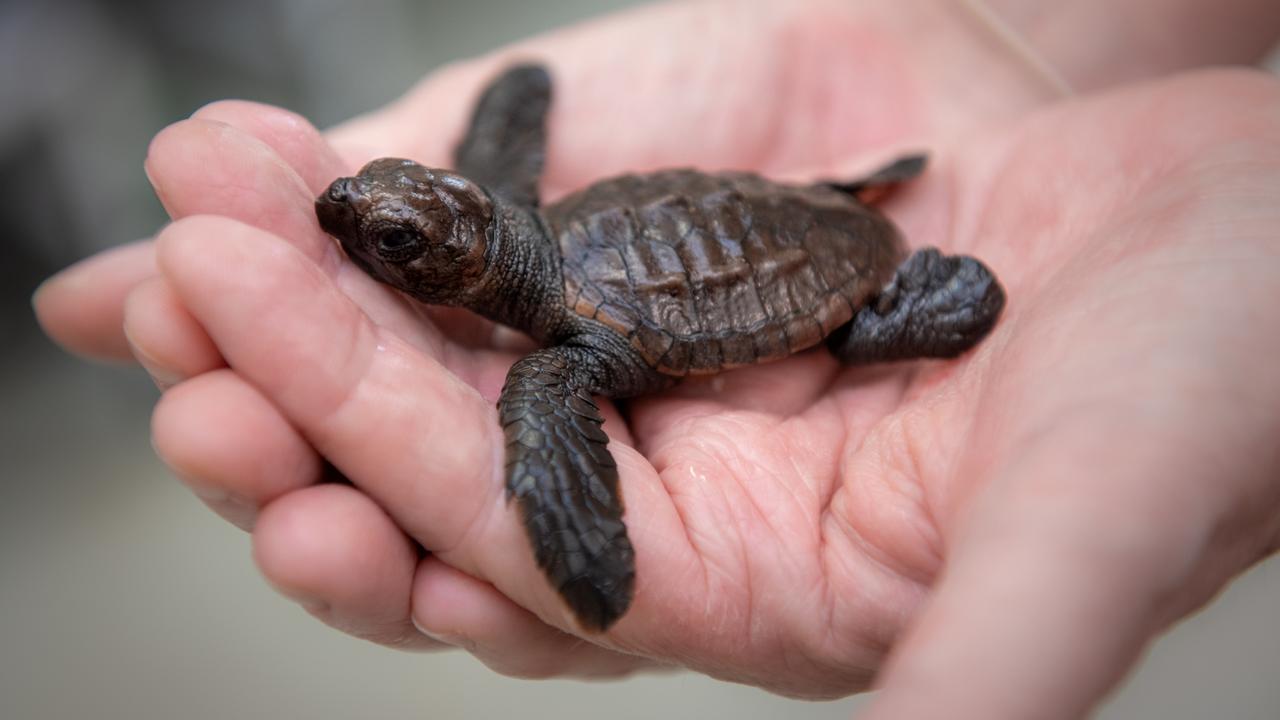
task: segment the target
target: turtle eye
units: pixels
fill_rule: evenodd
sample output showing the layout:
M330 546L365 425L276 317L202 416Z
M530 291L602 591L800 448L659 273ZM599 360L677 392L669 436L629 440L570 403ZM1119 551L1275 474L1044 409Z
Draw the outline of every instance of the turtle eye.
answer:
M420 244L420 237L418 233L402 228L393 228L379 234L377 247L379 255L389 261L396 262L406 260L416 255Z

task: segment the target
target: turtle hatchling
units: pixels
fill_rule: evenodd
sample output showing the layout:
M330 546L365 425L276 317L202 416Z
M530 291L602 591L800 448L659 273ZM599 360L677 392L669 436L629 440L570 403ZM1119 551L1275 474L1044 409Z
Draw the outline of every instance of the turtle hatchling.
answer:
M990 270L976 259L925 249L909 254L895 226L871 205L878 196L924 171L924 157L908 156L862 178L788 185L743 172L707 173L680 168L604 179L549 205L540 205L537 188L546 148L545 118L552 98L550 74L540 65L521 65L505 71L482 93L455 156L456 170L429 168L407 159L385 158L371 161L356 176L336 179L315 202L320 226L340 241L350 259L373 277L425 303L459 306L526 333L542 346L511 366L497 404L506 442L506 493L517 502L537 563L586 631L604 631L625 614L631 602L635 580L634 552L623 521L618 475L594 396L622 398L660 391L682 378L780 359L823 343L844 364L957 356L973 346L994 326L1006 295Z

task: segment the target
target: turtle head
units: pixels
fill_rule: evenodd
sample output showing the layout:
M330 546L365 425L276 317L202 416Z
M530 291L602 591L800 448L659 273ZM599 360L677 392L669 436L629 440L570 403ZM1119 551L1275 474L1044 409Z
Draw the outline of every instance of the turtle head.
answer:
M368 163L356 176L336 179L314 204L321 228L339 240L350 259L372 276L423 301L438 304L461 304L468 289L479 283L487 266L487 232L493 217L493 203L481 186L453 172L425 167L407 159L384 158Z

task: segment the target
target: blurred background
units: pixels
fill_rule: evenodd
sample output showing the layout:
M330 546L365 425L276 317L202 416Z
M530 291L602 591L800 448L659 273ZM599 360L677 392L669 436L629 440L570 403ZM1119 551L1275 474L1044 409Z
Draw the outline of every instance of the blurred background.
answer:
M463 654L405 655L375 647L326 628L268 589L252 566L247 536L218 519L172 480L150 452L146 427L156 392L140 371L92 365L64 355L38 334L28 300L40 279L95 250L148 235L166 219L140 170L146 144L153 133L214 98L241 97L292 107L322 127L394 99L431 68L580 18L639 3L626 0L411 2L404 0L235 0L3 1L0 5L0 242L0 399L0 718L345 718L468 717L575 718L724 717L848 718L861 700L806 704L686 673L617 683L527 682L499 677ZM1101 713L1101 718L1280 718L1280 622L1280 563L1273 560L1245 576L1211 607L1158 643L1139 671Z

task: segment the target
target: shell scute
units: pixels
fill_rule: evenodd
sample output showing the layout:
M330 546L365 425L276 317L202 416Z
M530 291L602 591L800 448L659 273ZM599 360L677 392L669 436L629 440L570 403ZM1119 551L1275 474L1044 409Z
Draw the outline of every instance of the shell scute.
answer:
M886 282L906 252L894 227L877 212L847 194L826 187L782 185L743 172L712 175L690 171L667 171L643 176L626 176L599 183L544 210L544 216L563 253L566 296L576 314L599 321L625 336L648 364L669 375L705 373L777 359L814 345L842 324Z

